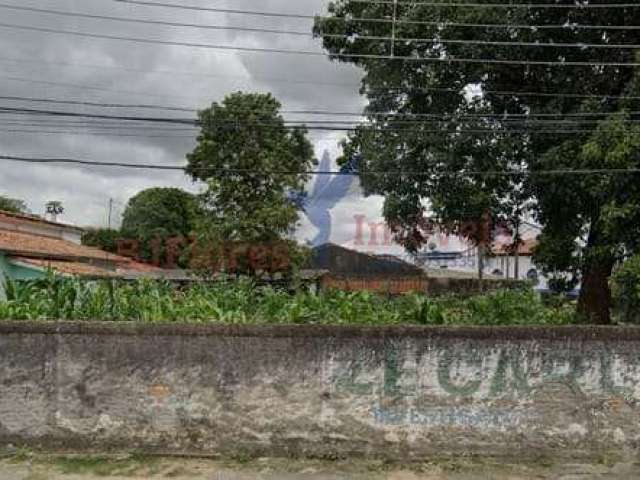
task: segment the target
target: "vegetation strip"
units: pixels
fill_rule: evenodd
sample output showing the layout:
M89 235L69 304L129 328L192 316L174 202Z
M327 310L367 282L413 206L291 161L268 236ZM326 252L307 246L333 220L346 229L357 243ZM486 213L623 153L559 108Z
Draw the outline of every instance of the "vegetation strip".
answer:
M429 325L488 325L567 325L577 323L573 305L563 303L548 305L532 290L501 291L465 298L451 296L430 298L422 294L413 294L391 297L364 292L323 291L317 294L299 290L293 293L271 287L257 286L247 281L241 281L200 284L179 290L164 282L148 281L129 283L91 282L51 276L44 280L6 284L7 300L0 302L0 320L13 320L130 321L143 324L264 325L352 325L356 326Z

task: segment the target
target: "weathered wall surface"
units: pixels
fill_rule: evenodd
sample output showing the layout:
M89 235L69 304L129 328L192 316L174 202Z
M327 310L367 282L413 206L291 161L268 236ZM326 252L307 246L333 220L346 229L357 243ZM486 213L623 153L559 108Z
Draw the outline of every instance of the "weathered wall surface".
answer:
M201 327L143 327L90 324L1 324L0 329L0 443L22 443L49 448L140 448L167 452L324 455L365 454L399 458L468 453L498 455L590 455L603 451L635 453L640 439L640 329L545 328L462 328Z

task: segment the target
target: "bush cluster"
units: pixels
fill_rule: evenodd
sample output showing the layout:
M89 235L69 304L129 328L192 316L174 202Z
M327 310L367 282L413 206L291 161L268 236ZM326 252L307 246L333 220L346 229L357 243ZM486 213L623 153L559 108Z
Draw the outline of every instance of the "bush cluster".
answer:
M618 321L625 323L640 323L640 255L637 255L625 261L616 271L613 277L612 288L613 298L615 309L614 313Z

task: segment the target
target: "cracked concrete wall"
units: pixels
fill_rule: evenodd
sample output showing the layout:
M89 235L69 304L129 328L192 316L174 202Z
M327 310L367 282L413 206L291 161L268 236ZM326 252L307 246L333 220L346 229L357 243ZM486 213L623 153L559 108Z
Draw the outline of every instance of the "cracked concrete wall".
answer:
M608 452L635 454L640 436L640 328L453 328L245 327L177 327L89 324L0 324L0 442L60 449L132 449L176 453L339 456L364 454L392 458L417 458L450 454L574 456Z

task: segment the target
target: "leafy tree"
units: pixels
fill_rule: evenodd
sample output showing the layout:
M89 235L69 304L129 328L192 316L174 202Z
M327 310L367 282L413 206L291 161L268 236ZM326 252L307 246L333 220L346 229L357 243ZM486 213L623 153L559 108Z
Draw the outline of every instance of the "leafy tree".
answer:
M193 179L206 182L206 190L203 195L207 215L203 229L223 241L267 242L280 240L286 236L298 220L298 208L289 198L291 192L302 190L309 177L306 173L315 162L312 146L306 137L306 128L287 128L279 112L281 104L269 94L247 93L238 92L227 96L221 103L213 103L211 107L199 112L201 130L196 147L193 152L187 155L188 163L187 171Z
M130 199L123 214L123 219L121 229L123 234L135 236L141 238L149 238L156 234L164 237L175 235L189 235L193 230L198 213L198 202L195 195L177 188L151 188L142 191Z
M27 213L29 212L28 208L26 204L23 200L17 199L12 198L4 196L0 196L0 210L3 211L15 213Z
M177 188L151 188L142 191L130 199L123 214L123 219L121 228L122 236L138 240L141 244L140 257L146 260L151 260L154 254L152 242L160 241L155 254L162 256L166 247L165 240L172 237L187 237L194 231L200 212L199 202L195 195Z
M103 228L92 228L86 230L82 237L82 244L88 246L96 247L112 253L116 253L118 248L118 241L122 236L119 230Z
M581 9L574 0L557 0L571 8L524 8L507 5L503 8L437 7L424 3L363 2L344 0L329 4L330 18L317 19L314 32L323 36L324 47L339 60L353 63L365 69L362 87L370 102L366 109L373 127L362 127L349 139L347 153L362 153L364 171L427 171L420 175L361 175L367 192L385 194L385 217L396 226L397 237L411 248L420 248L426 237L417 233L427 211L433 210L440 221L459 221L484 209L508 219L518 213L524 200L533 198L535 212L544 228L536 260L555 277L555 285L582 283L578 309L590 321L609 323L610 292L608 282L613 266L623 251L638 248L632 238L639 223L628 229L628 221L638 221L637 175L589 174L548 175L534 172L563 169L578 170L588 167L630 169L638 167L637 133L625 120L625 111L638 110L637 100L620 96L639 96L634 67L592 64L636 62L634 50L617 48L582 48L581 44L636 44L640 42L639 30L579 28L583 25L634 25L640 22L640 8ZM359 20L365 18L392 18L395 9L396 23L393 34L397 41L391 43L392 24ZM523 64L485 62L480 59L521 60ZM559 28L535 28L531 25L565 25ZM548 62L573 62L577 65L552 65ZM395 59L372 58L393 53ZM490 24L511 24L511 28L494 27ZM507 170L517 174L508 176L495 173ZM407 60L402 57L419 57L433 60ZM459 59L478 59L469 63Z
M624 262L615 272L613 278L613 296L617 314L620 320L626 323L640 323L640 255L635 255Z

